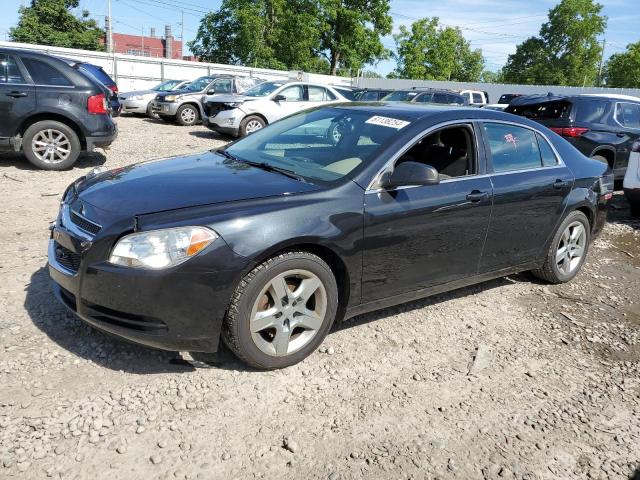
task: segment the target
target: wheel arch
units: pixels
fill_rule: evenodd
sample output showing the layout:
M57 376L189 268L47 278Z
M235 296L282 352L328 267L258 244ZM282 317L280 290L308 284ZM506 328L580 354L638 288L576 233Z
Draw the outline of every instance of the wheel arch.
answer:
M78 136L82 149L86 150L86 138L79 124L70 118L60 114L51 112L41 112L25 119L18 130L21 137L23 137L27 129L32 125L40 121L57 121L64 124L73 130Z
M269 125L269 121L267 119L263 114L259 113L250 113L246 115L245 115L241 121L242 122L243 122L248 118L254 116L259 118L265 122L265 126L268 125Z
M201 103L194 100L189 100L184 102L179 105L177 110L176 111L181 108L188 105L196 107L197 110L200 116L201 119L203 115L203 110L201 105L199 104Z
M615 148L609 145L598 146L589 156L592 157L596 155L600 155L606 159L609 167L613 169L615 164L616 152Z

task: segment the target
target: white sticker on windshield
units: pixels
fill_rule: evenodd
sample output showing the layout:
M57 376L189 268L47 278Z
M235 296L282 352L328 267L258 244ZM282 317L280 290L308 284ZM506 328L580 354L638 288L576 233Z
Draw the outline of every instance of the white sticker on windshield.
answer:
M401 129L410 124L410 122L398 119L388 117L380 116L373 116L364 123L370 124L388 127L397 129Z

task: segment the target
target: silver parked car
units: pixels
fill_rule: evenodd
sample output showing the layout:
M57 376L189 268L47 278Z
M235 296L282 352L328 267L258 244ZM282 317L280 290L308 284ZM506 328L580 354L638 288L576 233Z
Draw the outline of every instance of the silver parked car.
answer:
M188 126L198 123L203 117L202 97L206 94L236 94L241 93L263 81L256 78L227 75L212 75L199 78L193 81L185 88L167 93L159 93L152 103L151 110L166 122L176 122L181 125Z
M149 89L145 90L138 90L119 94L119 100L122 106L122 113L131 113L146 114L153 118L158 118L151 110L151 101L155 98L158 93L181 89L186 87L190 82L186 80L167 80Z
M296 81L279 80L263 83L247 91L242 95L217 95L207 96L204 102L204 111L203 124L209 128L217 132L237 137L245 136L261 128L282 118L306 109L332 103L346 102L350 101L338 89L333 86Z

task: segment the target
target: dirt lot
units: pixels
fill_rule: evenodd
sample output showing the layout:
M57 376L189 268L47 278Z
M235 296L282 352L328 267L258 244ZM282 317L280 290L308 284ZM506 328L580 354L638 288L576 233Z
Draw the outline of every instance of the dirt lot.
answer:
M226 141L201 127L188 129L139 118L119 118L120 136L107 155L88 155L70 172L35 171L19 156L0 156L1 219L0 249L0 478L218 479L273 478L475 479L486 478L551 479L640 479L640 222L631 221L623 196L618 195L605 233L593 244L587 266L572 284L546 287L525 273L357 318L335 328L319 352L295 368L267 373L248 371L225 350L205 363L179 361L176 355L127 344L95 331L64 311L51 295L46 268L47 225L55 216L64 186L97 165L121 166L142 160L208 149Z

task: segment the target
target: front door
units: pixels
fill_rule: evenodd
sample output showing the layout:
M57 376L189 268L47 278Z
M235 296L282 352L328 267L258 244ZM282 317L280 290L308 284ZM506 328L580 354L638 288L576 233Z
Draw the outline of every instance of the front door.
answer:
M16 134L17 127L26 116L35 109L36 105L35 90L34 86L26 80L14 56L5 54L0 54L0 117L2 120L0 123L0 143L8 143L8 139Z
M481 273L496 271L541 260L544 248L553 233L565 209L565 198L571 191L574 178L572 173L562 162L547 140L539 133L531 129L507 123L483 123L483 133L488 146L494 199L493 210L480 269Z
M274 100L274 108L269 110L269 112L265 112L270 123L284 117L291 115L308 107L308 103L305 99L305 94L303 85L294 85L283 88L276 96L283 96L284 98L280 100Z
M629 162L632 146L635 141L640 140L640 104L634 103L621 102L616 104L615 119L617 126L616 135L620 140L617 146L616 157L616 161L613 167L615 173L618 178L624 175Z
M484 169L484 154L476 150L475 127L470 123L444 128L420 139L395 164L408 160L425 162L440 172L440 183L435 185L402 188L366 192L365 198L364 252L363 257L363 302L369 302L400 294L418 290L472 276L477 273L491 213L492 197L491 180L485 175L480 175Z

